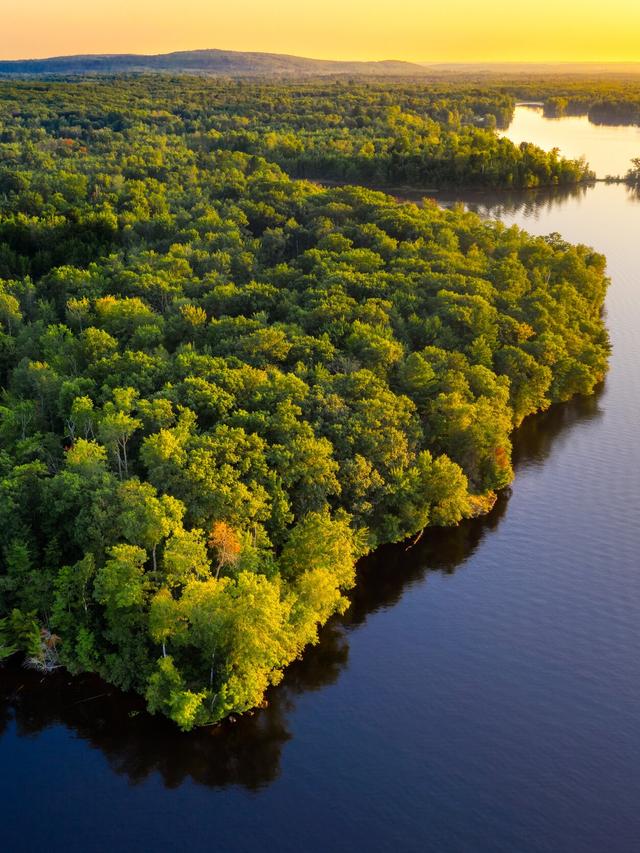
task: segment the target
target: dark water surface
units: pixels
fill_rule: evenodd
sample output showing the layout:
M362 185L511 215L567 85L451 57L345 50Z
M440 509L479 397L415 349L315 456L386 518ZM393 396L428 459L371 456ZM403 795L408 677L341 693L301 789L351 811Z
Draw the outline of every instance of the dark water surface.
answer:
M412 548L383 548L365 563L349 614L324 629L321 644L291 668L282 686L270 692L268 708L221 727L180 736L169 724L146 716L135 699L127 699L97 680L59 677L42 685L39 677L17 669L0 672L0 849L8 851L278 851L457 851L593 853L640 850L640 253L640 201L623 186L598 185L566 194L475 196L468 204L541 234L557 231L570 240L590 243L607 254L612 282L606 313L613 344L610 375L596 397L576 400L526 422L515 438L516 481L488 518L466 523L456 530L431 532Z

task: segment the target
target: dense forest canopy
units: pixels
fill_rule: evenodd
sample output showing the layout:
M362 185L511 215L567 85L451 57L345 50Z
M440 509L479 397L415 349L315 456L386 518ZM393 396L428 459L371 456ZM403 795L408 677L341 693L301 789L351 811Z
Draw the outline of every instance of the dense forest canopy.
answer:
M190 149L239 151L259 155L279 164L293 177L359 182L385 186L404 184L425 188L454 186L527 187L571 184L594 177L584 162L564 159L556 151L546 152L532 144L517 145L493 131L496 126L506 127L512 118L516 98L511 94L468 87L427 87L412 83L321 82L277 84L219 81L185 77L152 76L63 83L30 82L0 85L0 105L12 118L16 142L24 137L35 140L36 131L81 142L91 139L93 146L110 132L127 136L133 131L184 138Z
M494 493L512 480L510 433L527 415L594 388L605 374L608 344L601 313L606 287L603 256L553 235L541 239L463 211L398 203L382 193L355 187L325 188L290 177L274 160L291 165L263 132L271 109L271 134L318 135L299 155L346 132L345 160L352 158L358 132L394 120L407 127L407 157L422 133L494 140L493 131L463 124L470 114L496 115L467 93L449 100L413 89L342 87L325 92L157 78L129 81L0 85L0 385L0 657L21 650L35 666L97 672L115 685L145 694L150 710L168 715L184 730L253 707L332 614L345 610L357 558L378 544L414 535L428 525L450 525L490 507ZM373 145L366 158L386 163L387 150ZM239 141L256 132L256 149ZM427 148L416 158L430 169ZM478 174L479 158L462 173Z

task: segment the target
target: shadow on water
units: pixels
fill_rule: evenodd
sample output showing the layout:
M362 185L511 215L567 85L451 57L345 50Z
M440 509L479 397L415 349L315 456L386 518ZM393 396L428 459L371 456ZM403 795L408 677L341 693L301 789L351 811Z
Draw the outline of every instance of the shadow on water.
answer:
M490 515L468 521L453 529L432 529L410 548L405 544L382 547L360 563L358 584L352 595L352 605L345 616L331 621L322 631L320 644L306 651L303 659L290 666L282 685L269 691L267 707L220 725L181 735L169 721L147 715L140 697L123 694L92 675L73 678L62 672L46 678L13 665L3 667L0 688L0 738L15 725L17 736L28 737L55 726L63 726L104 754L113 771L126 777L131 784L138 784L157 773L166 787L176 788L188 779L211 788L237 785L256 791L278 778L283 747L291 737L288 721L300 694L320 689L337 681L348 662L350 631L358 629L372 613L395 604L409 587L425 581L431 571L451 573L468 561L485 537L497 528L506 514L510 491L504 491ZM514 436L514 460L517 470L544 461L558 439L566 439L575 425L599 417L599 394L560 405L542 415L527 419Z

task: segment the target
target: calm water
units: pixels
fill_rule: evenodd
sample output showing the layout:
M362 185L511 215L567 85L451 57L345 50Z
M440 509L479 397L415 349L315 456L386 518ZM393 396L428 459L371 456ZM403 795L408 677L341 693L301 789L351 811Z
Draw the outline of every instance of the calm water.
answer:
M609 175L624 176L629 169L631 158L640 157L640 127L628 127L608 126L592 124L586 116L551 119L544 118L541 106L517 107L513 122L505 133L514 142L532 141L547 150L557 146L563 155L572 158L586 157L599 179Z
M469 204L541 234L557 230L570 240L590 243L607 254L612 281L607 316L614 348L607 384L594 398L577 400L526 422L516 437L517 476L511 495L504 495L488 518L426 535L414 549L384 548L362 567L360 584L347 617L328 626L322 640L271 694L268 709L219 728L183 737L99 681L58 679L46 686L22 671L3 671L0 683L0 846L7 851L248 851L452 851L594 853L640 850L640 487L638 429L640 410L640 202L621 186L599 185L564 195L476 196ZM551 136L563 124L544 124Z

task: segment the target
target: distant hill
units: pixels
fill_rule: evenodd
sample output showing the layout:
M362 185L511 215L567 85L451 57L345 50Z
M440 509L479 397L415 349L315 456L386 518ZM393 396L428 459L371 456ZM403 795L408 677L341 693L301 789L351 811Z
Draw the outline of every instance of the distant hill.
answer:
M106 55L80 55L42 59L0 60L0 75L71 75L155 72L190 73L216 76L249 77L293 77L346 75L386 77L412 77L429 75L428 69L418 64L394 60L362 62L321 60L286 55L252 52L240 52L211 49L152 55L124 54Z
M436 63L426 62L414 63L395 60L375 61L341 61L313 59L289 55L259 52L245 52L208 49L152 55L132 54L76 55L40 59L0 60L0 76L121 74L158 72L178 74L182 73L199 74L207 76L293 78L328 76L357 76L435 79L451 78L472 79L487 77L511 78L520 76L545 77L563 75L589 77L607 76L628 77L640 74L640 63Z

